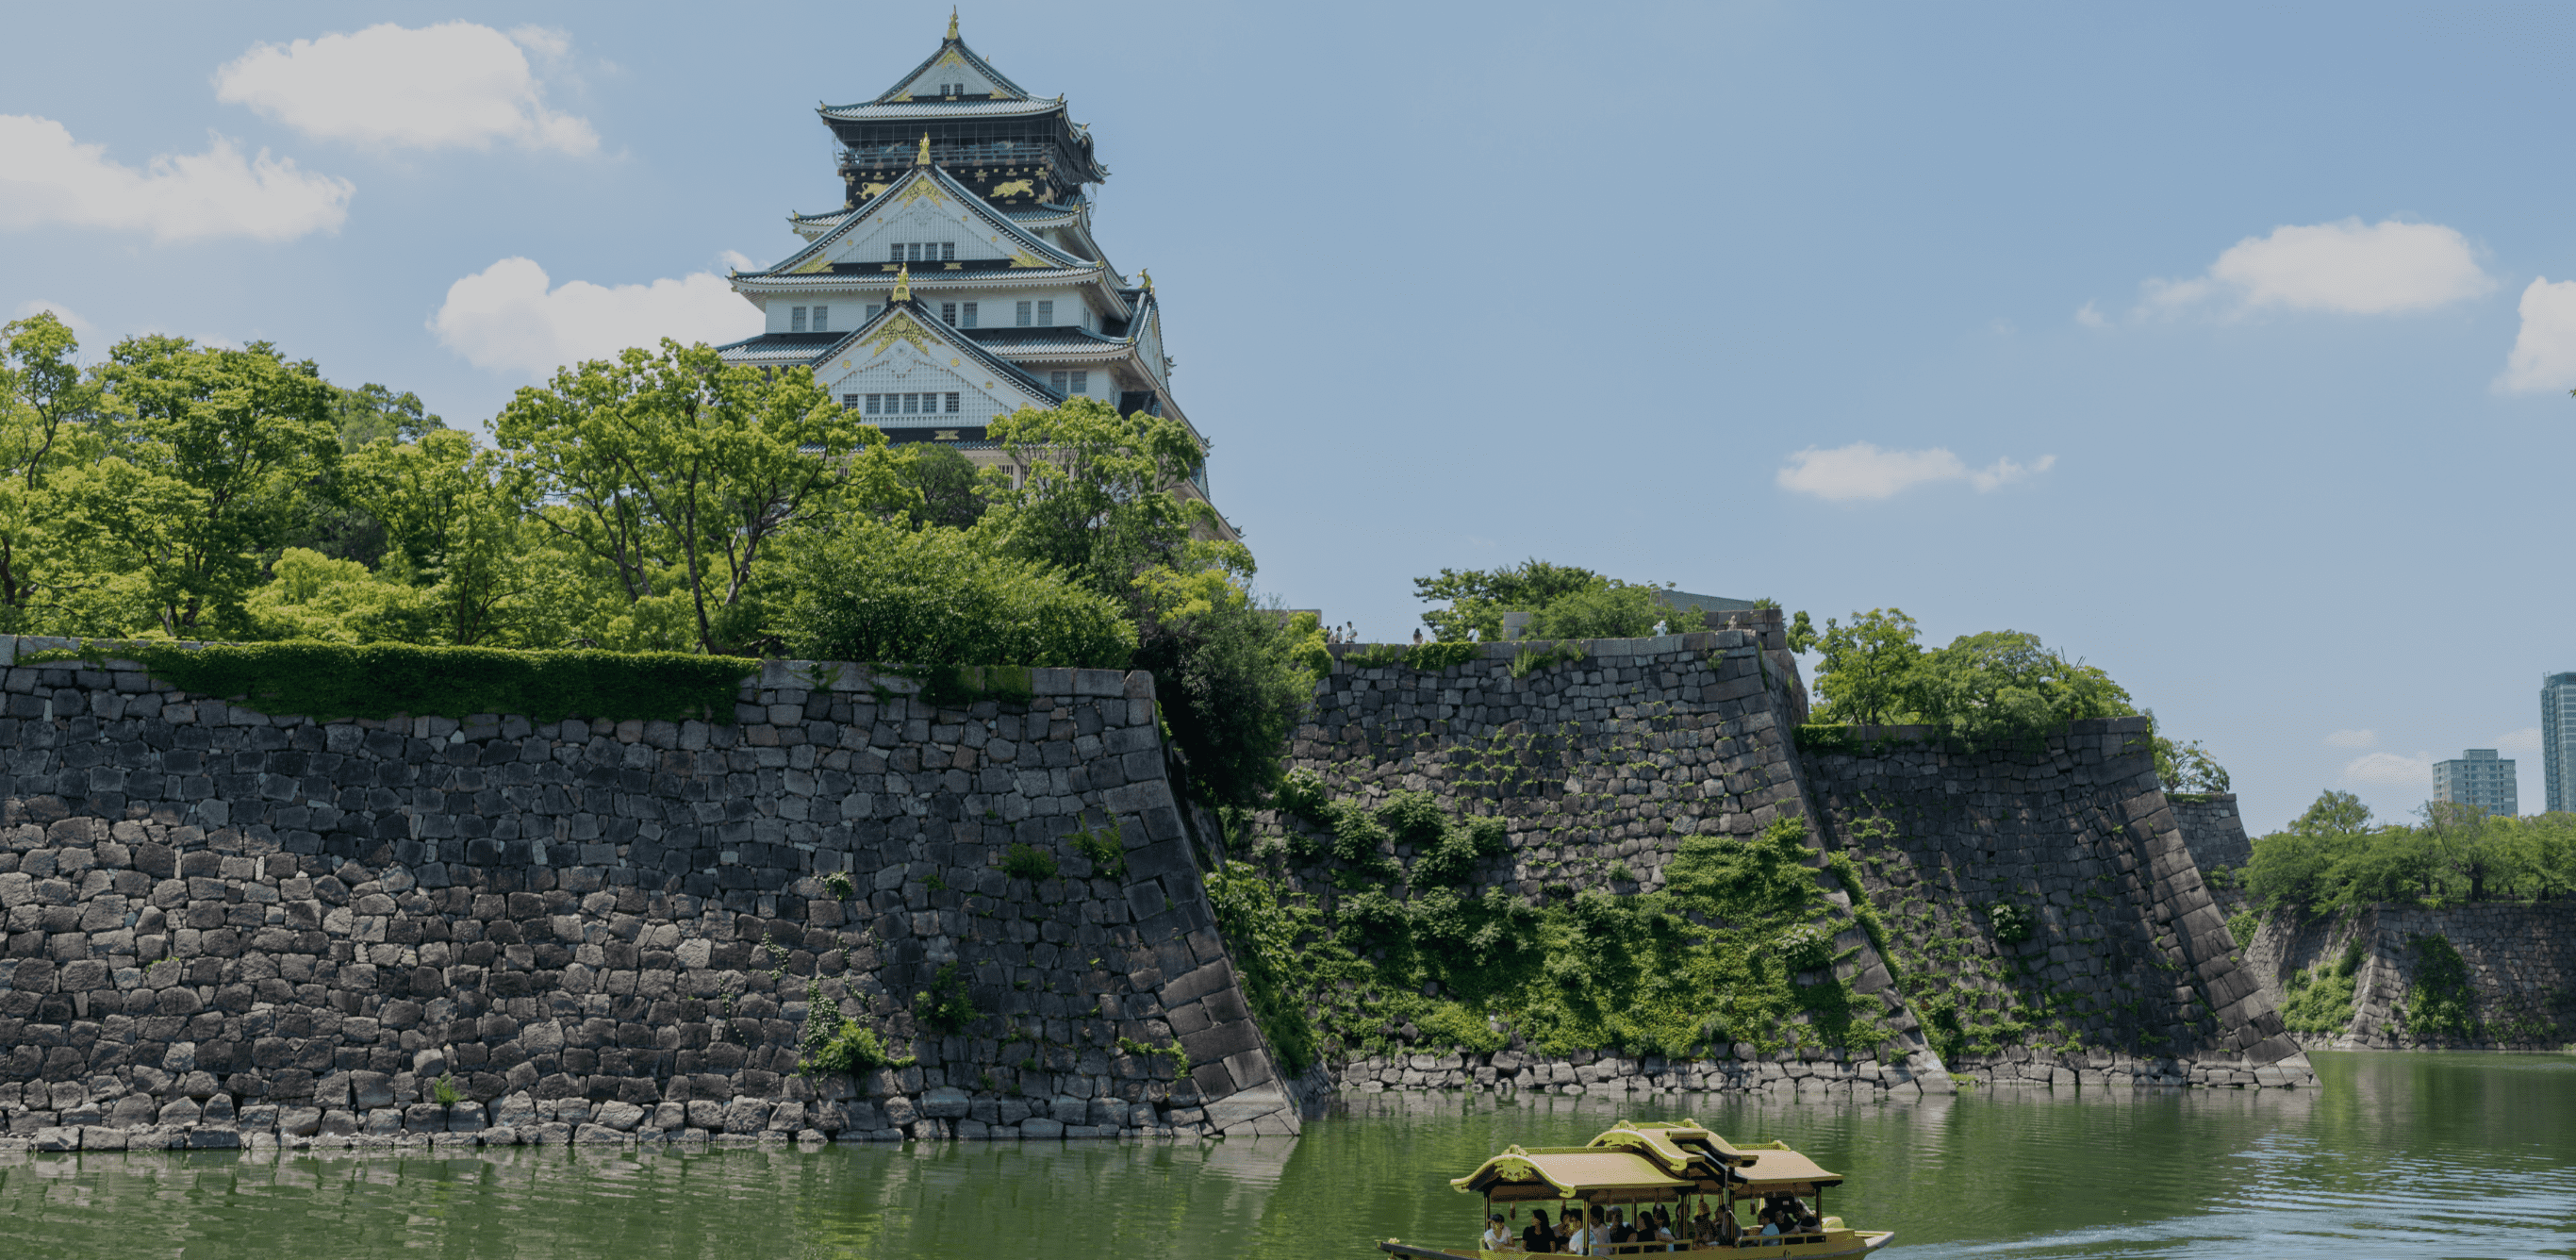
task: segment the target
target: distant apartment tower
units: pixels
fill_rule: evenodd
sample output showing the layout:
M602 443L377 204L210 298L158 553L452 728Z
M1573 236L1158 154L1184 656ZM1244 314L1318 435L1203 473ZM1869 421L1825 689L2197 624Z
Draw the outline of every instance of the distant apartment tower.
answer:
M2433 800L2476 805L2489 816L2511 817L2517 813L2517 793L2514 761L2499 758L2495 749L2467 749L2462 759L2437 762L2433 770Z
M2551 812L2576 810L2576 672L2545 675L2541 697L2545 808Z

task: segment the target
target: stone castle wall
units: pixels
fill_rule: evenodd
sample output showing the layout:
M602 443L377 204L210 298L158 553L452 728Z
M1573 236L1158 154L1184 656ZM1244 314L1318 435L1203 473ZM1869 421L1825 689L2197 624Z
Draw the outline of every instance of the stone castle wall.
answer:
M2251 860L2251 843L2238 812L2237 799L2233 793L2169 794L2168 802L2187 849L2203 873L2216 868L2241 869Z
M547 1137L1042 1136L1153 1131L1293 1132L1296 1125L1214 929L1142 673L1035 669L1032 701L933 709L907 680L777 661L740 692L736 723L530 721L520 717L310 722L184 694L116 663L19 665L0 675L0 925L0 1118L17 1138L90 1149L411 1136L498 1143ZM917 1063L851 1080L796 1075L809 985ZM953 966L981 1015L952 1035L919 1023L916 998ZM1061 871L1036 883L1000 869L1015 842L1050 853ZM1114 841L1124 873L1101 873L1067 838L1079 828ZM433 1097L443 1076L463 1094L452 1108Z
M1780 818L1804 818L1807 808L1789 731L1804 712L1804 698L1775 613L1737 617L1740 627L1647 639L1589 641L1581 659L1511 676L1512 657L1553 644L1482 644L1476 659L1435 671L1353 663L1368 647L1340 648L1340 665L1317 686L1315 710L1292 738L1289 765L1321 776L1328 794L1374 807L1395 791L1429 791L1453 814L1499 816L1507 826L1509 853L1487 861L1475 880L1537 899L1551 890L1655 891L1686 833L1751 835ZM1899 1051L1887 1063L1775 1056L1770 1059L1913 1088L1948 1088L1948 1081L1839 890L1826 893L1836 949L1859 951L1836 968L1862 994L1880 999ZM1439 1069L1446 1079L1545 1087L1558 1069L1591 1069L1593 1055L1559 1064L1509 1052ZM1342 1075L1344 1086L1431 1078L1411 1061L1452 1056L1414 1055L1402 1062L1352 1064ZM1320 865L1289 874L1292 888L1328 896L1330 871ZM1277 837L1305 822L1267 811L1256 818L1256 836Z
M1807 777L1831 844L1853 855L1897 945L1901 967L1924 976L1916 1001L1947 994L1963 1019L2000 1007L2008 996L2040 997L2087 1049L2076 1055L2015 1049L1952 1069L1996 1080L2046 1080L2091 1073L2155 1080L2239 1081L2298 1054L2273 1006L2234 957L2235 943L2204 885L2175 813L2154 780L2146 718L2080 721L2036 751L1954 751L1928 741L1922 728L1860 729L1852 733L1872 750L1806 756ZM2031 935L2018 945L1999 938L1994 907L2016 906L2027 918ZM2303 1061L2275 1071L2305 1078Z
M2247 951L2247 963L2274 1001L2285 1001L2291 975L2338 960L2355 936L2362 941L2362 961L2356 976L2353 1020L2341 1033L2308 1038L2314 1045L2356 1049L2473 1048L2557 1050L2576 1040L2576 900L2533 903L2476 903L2439 908L2378 905L2348 919L2267 918ZM2418 972L2415 936L2438 936L2448 940L2466 962L2473 1007L2483 1035L2466 1039L2410 1032L2398 1017Z

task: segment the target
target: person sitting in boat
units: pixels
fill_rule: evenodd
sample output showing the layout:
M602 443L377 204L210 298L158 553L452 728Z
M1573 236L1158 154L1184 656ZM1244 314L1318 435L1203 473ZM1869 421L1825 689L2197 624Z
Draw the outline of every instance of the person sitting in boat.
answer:
M1585 1255L1593 1254L1592 1241L1600 1216L1600 1209L1593 1207L1586 1213L1568 1212L1575 1225L1564 1237L1562 1250L1568 1254Z
M1504 1251L1511 1238L1505 1227L1505 1219L1501 1213L1490 1215L1488 1228L1482 1236L1482 1249L1488 1251Z
M1634 1231L1625 1218L1624 1209L1614 1208L1610 1211L1606 1237L1610 1250L1607 1254L1623 1254L1628 1250L1627 1246L1635 1237Z
M1720 1211L1710 1223L1713 1231L1705 1236L1706 1240L1733 1247L1743 1236L1743 1228L1733 1208L1729 1206Z
M1549 1219L1544 1209L1533 1210L1531 1223L1521 1232L1522 1250L1535 1254L1551 1253L1557 1250L1558 1239L1549 1224Z
M1669 1208L1660 1205L1653 1209L1650 1222L1652 1230L1650 1240L1666 1244L1659 1249L1667 1253L1676 1249L1672 1244L1676 1241Z

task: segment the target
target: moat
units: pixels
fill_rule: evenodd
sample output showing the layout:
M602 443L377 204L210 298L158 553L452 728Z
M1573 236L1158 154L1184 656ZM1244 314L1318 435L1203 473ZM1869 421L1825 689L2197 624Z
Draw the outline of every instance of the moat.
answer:
M2576 1172L2565 1156L2576 1121L2576 1056L2318 1053L2318 1090L1991 1089L1901 1103L1665 1096L1631 1099L1389 1093L1350 1103L1297 1136L1220 1141L921 1143L743 1150L523 1147L444 1155L347 1152L31 1155L0 1156L0 1213L15 1254L63 1257L261 1253L282 1260L422 1248L475 1257L616 1255L1208 1257L1368 1255L1379 1238L1461 1243L1473 1232L1474 1201L1443 1184L1505 1144L1580 1141L1614 1118L1697 1118L1734 1137L1785 1139L1850 1179L1830 1205L1853 1222L1898 1232L1893 1254L2096 1256L2562 1255L2576 1252Z

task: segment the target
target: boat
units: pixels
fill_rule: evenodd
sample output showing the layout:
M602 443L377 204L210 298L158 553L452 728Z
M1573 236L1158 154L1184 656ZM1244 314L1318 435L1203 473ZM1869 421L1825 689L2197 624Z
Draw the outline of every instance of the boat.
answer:
M1754 1251L1764 1260L1865 1255L1889 1244L1893 1232L1851 1229L1839 1217L1823 1215L1823 1192L1845 1180L1779 1141L1737 1146L1692 1119L1678 1122L1621 1122L1581 1147L1507 1148L1450 1185L1459 1193L1481 1196L1486 1208L1478 1221L1479 1243L1463 1248L1412 1245L1390 1238L1377 1246L1389 1255L1439 1260L1498 1260L1530 1254L1522 1245L1523 1209L1546 1212L1551 1220L1586 1220L1662 1207L1678 1225L1706 1213L1722 1237L1707 1241L1639 1241L1590 1247L1592 1254L1629 1255ZM1497 1213L1505 1214L1508 1240L1500 1250L1482 1245L1484 1225ZM1791 1222L1777 1234L1761 1234L1764 1213Z

